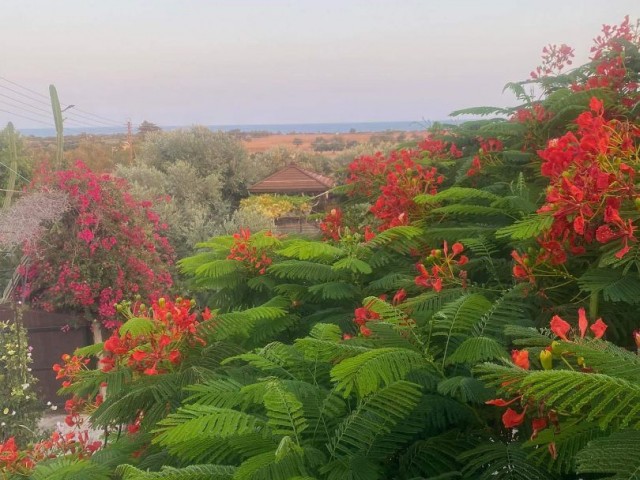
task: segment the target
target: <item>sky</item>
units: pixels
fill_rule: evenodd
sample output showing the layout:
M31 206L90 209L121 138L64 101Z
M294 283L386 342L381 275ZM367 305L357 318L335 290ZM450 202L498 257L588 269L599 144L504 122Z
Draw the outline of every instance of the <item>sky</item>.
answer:
M550 43L566 43L576 48L576 63L586 60L593 37L598 34L603 23L618 24L627 13L635 20L640 12L638 0L121 0L4 0L0 17L0 125L10 120L19 127L43 127L48 122L46 99L49 84L55 84L62 104L76 104L75 124L101 124L124 124L129 118L135 125L146 119L160 125L205 125L442 120L453 110L473 106L514 104L511 96L501 90L506 82L525 79L539 62L542 47ZM15 116L18 112L32 120Z

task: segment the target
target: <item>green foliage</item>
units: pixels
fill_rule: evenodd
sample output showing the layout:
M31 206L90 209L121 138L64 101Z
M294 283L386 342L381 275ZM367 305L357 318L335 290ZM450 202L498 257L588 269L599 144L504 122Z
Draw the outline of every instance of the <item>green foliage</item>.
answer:
M152 377L136 376L124 371L86 372L68 390L79 394L96 393L102 381L107 381L106 401L91 413L94 426L109 427L131 423L142 410L141 431L152 444L137 457L95 456L90 462L113 469L124 479L181 478L376 480L381 479L518 479L637 478L640 422L640 357L633 352L639 290L640 248L633 238L616 237L609 245L578 238L584 252L556 234L558 215L551 211L547 176L541 174L539 152L553 139L576 129L576 116L590 110L593 96L603 101L610 118L638 120L637 107L630 106L628 92L608 88L570 88L573 83L583 86L598 73L594 62L568 72L506 85L520 105L512 108L482 107L453 113L490 117L454 126L434 126L424 148L394 155L414 155L421 168L434 166L443 178L437 189L406 198L420 213L412 223L384 229L370 211L379 190L378 178L371 180L371 195L343 201L345 222L330 241L285 238L259 233L215 237L197 245L200 251L179 261L181 270L214 313L196 332L205 345L189 345L187 358L176 371ZM249 171L233 170L234 142L196 129L178 134L149 134L143 155L149 171L167 172L178 157L188 163L182 183L205 196L197 181L218 173L216 190L227 205L237 200L228 189L248 182ZM624 46L626 79L637 81L640 56L635 40ZM590 326L601 314L609 325L603 341L576 319L579 307L585 307ZM146 333L153 323L133 318L119 332ZM626 199L624 214L632 234L638 214ZM436 152L440 141L455 143L457 151L448 153ZM577 213L567 219L566 231L580 231ZM104 452L116 451L128 441L112 438ZM287 152L270 152L277 162L289 161ZM554 314L563 317L570 331L555 317L553 332L548 325ZM379 164L374 157L369 175L375 177ZM597 161L621 161L615 153ZM402 214L391 224L406 222ZM245 169L251 160L237 162Z
M31 348L28 341L27 332L22 322L23 307L14 304L12 309L13 319L0 322L0 416L1 420L0 431L0 440L4 441L11 437L15 438L17 443L23 445L34 438L37 425L42 413L42 403L38 401L36 393L36 380L31 372L31 367L33 362Z

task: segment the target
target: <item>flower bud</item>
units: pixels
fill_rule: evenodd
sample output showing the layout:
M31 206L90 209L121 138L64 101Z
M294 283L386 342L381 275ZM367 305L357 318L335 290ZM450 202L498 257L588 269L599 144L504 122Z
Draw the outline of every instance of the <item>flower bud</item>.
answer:
M577 365L583 367L585 366L585 361L584 357L581 356L577 358Z
M553 341L551 344L551 351L553 355L557 356L561 355L562 351L561 352L560 347L561 343L557 341Z
M553 367L553 355L551 351L545 349L541 351L539 356L541 364L544 370L551 370Z
M633 333L633 337L637 348L640 349L640 330L635 330Z
M164 297L160 297L158 300L158 305L162 308L164 308L166 304L166 301Z

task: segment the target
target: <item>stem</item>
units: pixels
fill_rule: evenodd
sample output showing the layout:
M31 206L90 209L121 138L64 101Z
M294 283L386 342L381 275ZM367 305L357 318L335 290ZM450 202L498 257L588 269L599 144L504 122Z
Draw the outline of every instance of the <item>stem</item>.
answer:
M592 292L590 296L589 311L589 316L591 321L594 322L598 315L598 308L599 294L596 290L596 292Z
M561 360L568 366L570 370L575 371L575 370L564 357L564 356L561 355Z

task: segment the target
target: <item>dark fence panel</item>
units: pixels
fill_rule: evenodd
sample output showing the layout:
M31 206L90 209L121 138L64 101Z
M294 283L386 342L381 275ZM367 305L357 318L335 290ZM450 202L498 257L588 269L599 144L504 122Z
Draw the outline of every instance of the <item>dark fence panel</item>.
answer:
M293 234L298 234L313 237L320 236L321 232L319 228L319 222L311 221L308 220L304 217L282 217L275 220L276 230L278 233Z
M64 404L65 399L57 395L57 390L61 387L60 381L55 379L56 374L52 370L53 364L60 363L62 354L71 353L78 347L86 346L92 343L92 337L90 324L69 315L51 313L33 310L25 310L23 316L23 323L28 332L29 345L33 347L32 355L33 361L31 366L33 375L38 379L36 390L40 399L44 402L60 405ZM14 311L8 307L0 307L0 320L14 320Z

